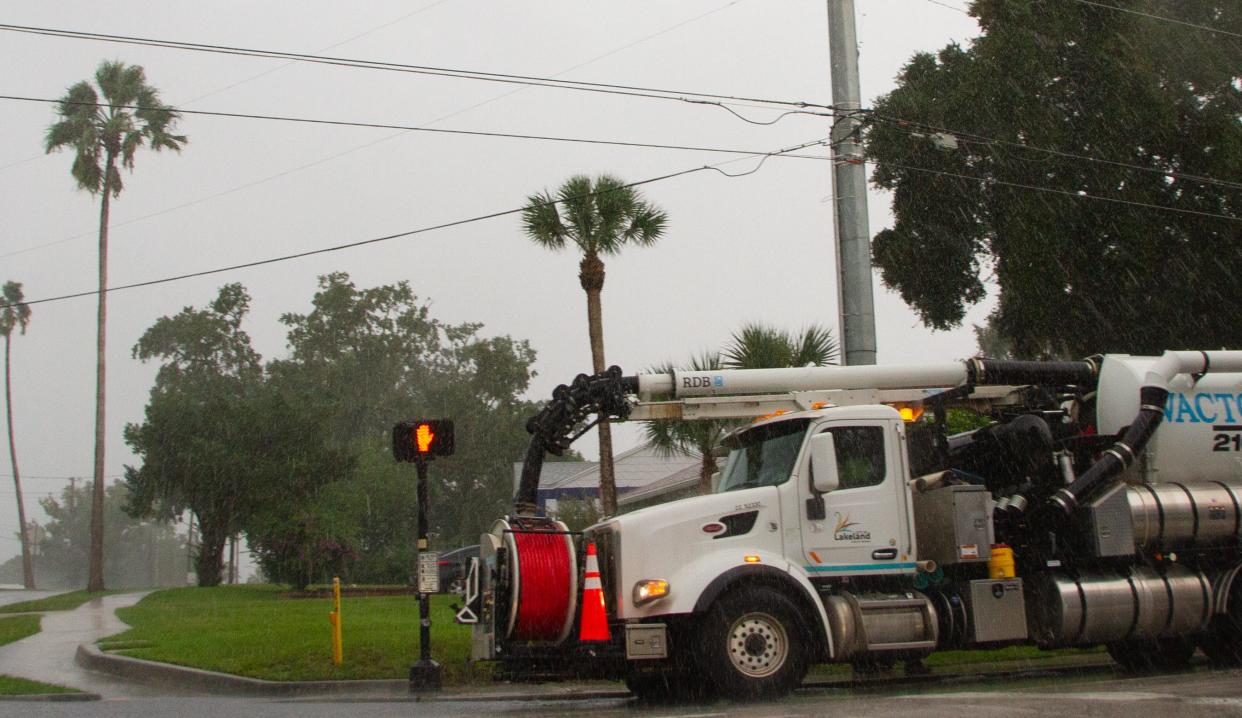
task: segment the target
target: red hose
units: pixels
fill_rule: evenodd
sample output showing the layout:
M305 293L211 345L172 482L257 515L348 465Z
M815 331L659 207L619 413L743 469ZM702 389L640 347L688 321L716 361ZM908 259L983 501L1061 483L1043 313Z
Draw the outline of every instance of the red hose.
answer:
M567 621L571 600L569 543L562 533L514 532L513 536L517 550L520 586L517 619L513 634L514 638L522 640L554 641L559 639Z

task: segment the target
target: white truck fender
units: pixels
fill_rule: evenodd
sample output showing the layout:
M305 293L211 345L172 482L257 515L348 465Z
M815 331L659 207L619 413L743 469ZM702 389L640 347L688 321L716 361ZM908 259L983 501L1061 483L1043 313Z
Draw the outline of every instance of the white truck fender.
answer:
M805 575L798 571L790 570L790 564L781 558L770 562L741 563L721 571L700 593L694 605L694 613L703 613L710 609L715 600L731 586L740 581L757 579L785 588L805 615L811 610L810 616L818 617L818 633L829 658L836 654L826 612L815 589Z

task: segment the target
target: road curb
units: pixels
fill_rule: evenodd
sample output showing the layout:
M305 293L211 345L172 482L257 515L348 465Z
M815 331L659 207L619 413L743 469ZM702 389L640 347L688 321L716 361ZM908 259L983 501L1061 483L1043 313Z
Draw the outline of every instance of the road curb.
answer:
M408 680L371 680L286 682L262 680L108 653L93 644L80 644L75 655L75 662L85 668L147 685L164 686L219 695L285 697L317 697L348 696L443 702L562 701L613 699L631 697L629 691L622 689L560 689L549 691L454 692L410 694Z
M263 696L384 695L408 695L408 682L403 680L311 681L304 682L270 681L106 653L93 644L80 644L75 655L75 663L85 668L149 685L167 686L213 694Z

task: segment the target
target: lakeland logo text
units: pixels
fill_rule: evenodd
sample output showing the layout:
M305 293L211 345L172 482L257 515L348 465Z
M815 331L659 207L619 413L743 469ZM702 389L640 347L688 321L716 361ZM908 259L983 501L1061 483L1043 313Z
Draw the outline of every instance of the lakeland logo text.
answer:
M833 536L834 541L865 542L871 540L871 535L869 531L859 528L859 523L851 522L848 514L843 515L839 512L836 512Z

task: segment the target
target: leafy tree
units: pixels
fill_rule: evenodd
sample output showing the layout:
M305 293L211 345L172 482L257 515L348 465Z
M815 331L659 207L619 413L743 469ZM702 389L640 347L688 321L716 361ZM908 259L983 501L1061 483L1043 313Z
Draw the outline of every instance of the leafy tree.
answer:
M562 499L557 502L556 513L556 518L565 523L570 531L580 531L596 523L602 518L600 510L596 502L590 499Z
M218 585L227 538L252 528L251 522L280 506L292 513L318 486L344 476L352 463L348 454L324 442L326 422L319 414L296 402L265 378L259 358L241 326L249 307L249 296L239 284L225 285L209 309L186 308L173 317L162 317L146 331L133 350L136 359L162 361L142 424L126 426L126 440L143 461L141 468L127 467L125 480L133 495L131 510L138 515L176 516L188 508L198 520L202 539L196 559L199 585Z
M393 463L390 431L395 422L415 415L453 418L456 430L458 453L434 468L432 486L432 538L437 549L456 543L473 543L509 502L511 460L526 444L524 421L537 407L520 399L528 386L534 354L527 343L506 337L482 337L477 324L447 325L435 319L406 283L358 289L344 273L322 276L309 313L284 315L291 355L263 366L242 327L250 299L240 285L226 285L211 307L162 318L145 333L135 348L136 358L162 361L143 425L127 427L127 439L144 460L141 469L127 471L127 482L135 491L134 511L167 515L189 507L201 523L204 544L198 558L200 584L217 582L225 539L243 531L266 577L301 586L338 575L357 582L405 582L414 563L415 481L408 466Z
M143 520L131 517L124 510L131 497L125 484L115 483L105 489L105 551L111 558L105 568L106 585L132 587L182 585L186 575L187 549L184 536L178 534L172 522ZM70 588L82 586L87 578L90 547L90 522L92 485L86 484L65 486L58 497L44 497L38 501L49 518L38 533L43 537L35 542L34 565L44 588ZM21 575L20 556L0 565L0 584Z
M452 418L455 423L457 454L433 467L430 491L433 547L442 548L472 543L504 509L510 498L511 456L520 455L528 439L523 423L537 408L520 398L530 383L534 353L526 342L504 337L482 337L479 324L447 325L435 319L406 283L358 289L345 273L322 276L309 314L285 314L291 356L270 364L271 378L288 394L326 418L331 428L324 440L346 446L359 461L346 484L324 486L297 521L282 523L285 538L278 540L277 531L257 535L270 545L287 547L272 553L264 572L293 581L312 574L317 581L329 567L356 581L378 582L406 581L414 561L415 482L410 467L394 465L391 453L391 426L400 420L416 416ZM343 559L335 565L338 548Z
M960 324L967 307L985 297L985 276L990 274L1000 293L994 327L1012 342L1016 356L1080 355L1101 351L1156 352L1173 346L1232 346L1242 343L1242 327L1225 308L1242 304L1240 229L1242 191L1236 183L1218 181L1233 176L1242 158L1242 95L1235 37L1191 27L1205 24L1235 35L1242 31L1242 5L1215 0L1181 3L1114 0L1115 10L1098 4L1041 0L976 0L970 7L983 32L968 48L955 45L913 57L898 77L898 88L875 103L866 140L877 186L892 190L895 225L874 237L874 261L887 285L897 290L929 326L943 330ZM1144 17L1143 13L1169 16L1173 23Z
M995 315L989 316L985 325L973 325L979 356L997 359L1014 359L1013 342L997 329Z
M107 61L98 66L95 76L96 86L84 81L72 85L57 104L58 121L49 127L46 137L46 152L69 147L75 152L72 174L79 188L102 197L99 229L96 393L94 475L95 494L92 501L92 543L91 564L87 588L95 592L104 588L103 550L104 530L103 524L105 443L105 348L106 326L107 252L110 199L119 197L124 185L117 164L133 170L136 151L145 145L156 151L167 149L178 151L187 141L184 136L171 134L179 115L160 102L157 91L148 85L142 67Z
M23 586L30 590L36 588L34 571L31 555L30 538L28 534L14 434L11 389L11 337L14 330L19 329L24 336L31 316L30 306L22 302L24 298L20 283L9 281L3 285L3 296L4 306L0 308L0 334L3 334L5 342L5 400L8 437L19 524L19 539L21 547Z
M593 181L585 174L570 177L559 189L555 197L547 191L530 196L523 211L523 228L528 237L538 245L553 250L561 250L571 243L582 253L579 277L580 283L587 296L588 329L594 372L599 373L606 369L602 327L601 294L605 278L605 266L601 257L618 254L627 244L652 245L663 235L667 217L661 209L644 201L639 192L611 175L600 175ZM598 423L600 450L600 492L605 515L616 514L616 491L610 428L607 421Z
M722 354L706 352L691 359L689 370L706 371L723 368L739 369L820 366L834 363L838 357L838 346L829 329L813 325L796 334L759 323L747 323L735 332ZM717 471L715 453L725 435L741 424L735 420L694 420L690 421L645 421L646 438L661 455L698 455L701 459L699 482L699 494L710 493L712 476ZM675 367L668 365L651 369L653 373L671 373Z

